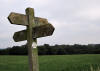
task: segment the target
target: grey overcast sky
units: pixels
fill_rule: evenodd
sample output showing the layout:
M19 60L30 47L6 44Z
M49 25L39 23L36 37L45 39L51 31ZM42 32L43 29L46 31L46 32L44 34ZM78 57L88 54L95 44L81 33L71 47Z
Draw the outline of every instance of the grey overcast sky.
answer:
M53 24L55 28L55 31L53 35L48 37L38 38L38 45L47 44L53 45L56 44L99 44L100 42L100 8L100 0L0 0L0 48L4 48L18 45L22 45L26 43L26 41L22 42L14 42L12 37L13 37L14 32L16 32L25 29L26 27L18 25L14 25L10 24L10 23L7 18L11 11L12 12L21 13L25 14L25 10L27 7L31 7L35 9L35 16L46 18L47 18L49 22Z

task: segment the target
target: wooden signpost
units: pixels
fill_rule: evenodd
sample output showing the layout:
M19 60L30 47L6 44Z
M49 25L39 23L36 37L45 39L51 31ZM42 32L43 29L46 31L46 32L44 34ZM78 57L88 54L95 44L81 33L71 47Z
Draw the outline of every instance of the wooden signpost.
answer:
M54 31L54 27L49 23L48 23L47 19L42 18L38 17L35 17L34 14L34 9L32 8L27 8L26 11L26 15L12 12L8 17L8 18L11 23L11 24L22 25L28 27L26 28L28 29L17 32L16 31L13 37L14 41L17 42L27 40L28 47L28 51L29 63L29 67L30 71L39 71L38 58L38 54L36 46L37 48L37 38L48 36L52 35Z

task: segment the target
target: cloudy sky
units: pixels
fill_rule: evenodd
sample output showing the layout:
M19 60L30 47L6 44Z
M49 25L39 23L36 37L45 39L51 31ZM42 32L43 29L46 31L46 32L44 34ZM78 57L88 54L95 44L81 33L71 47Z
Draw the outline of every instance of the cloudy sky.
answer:
M99 40L100 34L100 0L0 0L0 48L4 48L16 45L21 45L26 43L26 41L22 42L14 42L12 37L13 37L14 32L22 30L26 28L25 26L15 25L10 24L10 23L7 18L11 11L12 12L21 13L25 14L25 10L27 7L31 7L35 9L35 16L46 18L47 18L50 23L55 27L55 31L53 35L48 37L39 38L38 41L38 45L47 44L52 44L50 45L59 44L99 44L100 42L100 38Z

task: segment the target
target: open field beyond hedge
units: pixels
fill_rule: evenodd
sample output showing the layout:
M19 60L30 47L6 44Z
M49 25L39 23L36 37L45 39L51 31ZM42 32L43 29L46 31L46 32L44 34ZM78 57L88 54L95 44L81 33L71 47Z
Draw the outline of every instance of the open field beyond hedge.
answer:
M91 54L93 55L61 55L45 56L39 56L39 65L40 71L100 71L100 57L99 53L98 55ZM28 57L26 56L0 56L0 71L29 71L28 68Z

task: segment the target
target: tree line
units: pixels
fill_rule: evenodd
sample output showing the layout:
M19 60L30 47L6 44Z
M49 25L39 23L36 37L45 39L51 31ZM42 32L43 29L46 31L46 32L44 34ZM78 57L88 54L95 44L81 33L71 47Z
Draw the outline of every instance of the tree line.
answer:
M57 45L51 46L48 44L43 44L45 45L38 46L38 54L41 55L66 55L71 54L69 55L74 54L100 54L100 44L91 45L93 44L89 45L81 45L77 44L71 45ZM17 46L9 47L5 49L0 49L0 55L27 55L28 54L28 50L27 45L23 45L21 46Z

